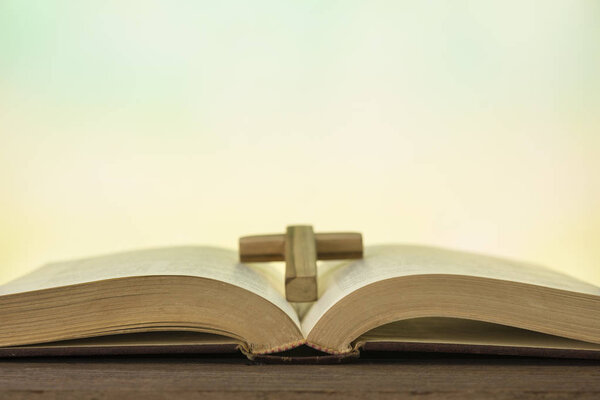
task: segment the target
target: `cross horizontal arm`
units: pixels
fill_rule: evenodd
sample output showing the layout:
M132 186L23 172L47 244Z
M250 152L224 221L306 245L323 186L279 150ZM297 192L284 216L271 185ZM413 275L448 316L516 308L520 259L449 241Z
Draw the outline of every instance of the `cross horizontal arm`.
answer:
M362 258L363 254L362 234L353 232L342 232L338 233L318 233L314 234L316 245L317 259L322 260L345 259L357 259ZM239 246L240 262L285 261L285 250L286 234L271 234L269 235L261 235L241 237L239 240Z

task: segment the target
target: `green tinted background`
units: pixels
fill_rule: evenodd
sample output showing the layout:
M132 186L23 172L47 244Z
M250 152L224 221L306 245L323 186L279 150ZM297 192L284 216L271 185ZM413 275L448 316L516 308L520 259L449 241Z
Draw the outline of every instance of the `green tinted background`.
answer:
M45 262L140 247L196 243L235 247L238 235L282 231L287 223L313 223L318 230L361 230L367 243L417 242L495 254L542 263L600 285L600 1L448 1L205 1L0 1L0 282L11 279Z

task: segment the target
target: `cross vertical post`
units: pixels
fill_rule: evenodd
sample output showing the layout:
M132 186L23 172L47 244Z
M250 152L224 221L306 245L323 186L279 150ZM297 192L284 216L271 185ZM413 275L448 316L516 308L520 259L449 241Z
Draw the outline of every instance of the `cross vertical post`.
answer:
M316 264L317 258L316 245L315 238L312 226L299 225L287 227L285 246L285 260L286 264L285 281L285 285L286 297L288 301L297 302L307 302L318 300L317 280L317 268Z

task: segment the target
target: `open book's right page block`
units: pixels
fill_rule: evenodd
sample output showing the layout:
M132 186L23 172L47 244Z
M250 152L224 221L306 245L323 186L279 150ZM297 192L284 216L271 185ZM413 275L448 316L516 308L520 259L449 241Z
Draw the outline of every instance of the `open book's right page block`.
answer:
M392 278L414 275L443 274L481 277L529 284L595 295L600 295L600 288L547 268L531 264L482 255L439 248L413 245L380 245L366 248L364 258L356 261L339 263L325 263L320 266L319 284L321 289L320 298L308 311L301 322L305 337L327 310L344 297L357 290L372 283Z

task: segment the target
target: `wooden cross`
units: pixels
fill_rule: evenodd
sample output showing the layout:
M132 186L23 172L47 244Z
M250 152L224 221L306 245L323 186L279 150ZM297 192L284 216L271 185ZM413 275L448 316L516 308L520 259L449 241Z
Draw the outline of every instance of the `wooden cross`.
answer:
M240 262L286 261L285 285L286 299L293 302L309 302L318 300L316 260L353 259L363 258L362 234L352 232L330 233L314 233L311 225L294 225L287 227L286 234L278 234L247 236L239 238L239 246Z

